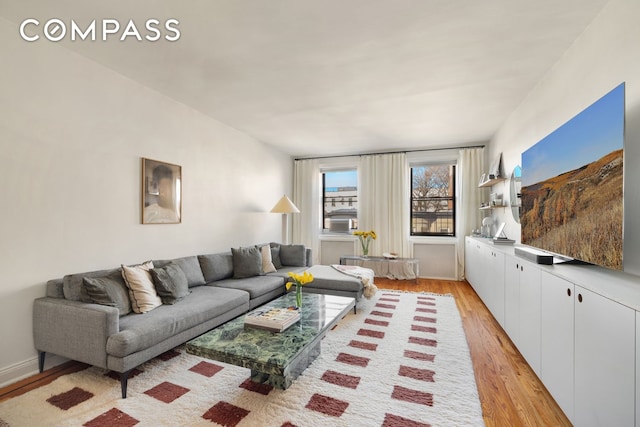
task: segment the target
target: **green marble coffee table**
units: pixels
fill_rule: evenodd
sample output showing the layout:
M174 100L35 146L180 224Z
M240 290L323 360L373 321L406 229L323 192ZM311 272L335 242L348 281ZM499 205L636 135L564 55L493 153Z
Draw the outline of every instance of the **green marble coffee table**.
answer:
M355 298L307 293L303 293L301 320L284 331L278 333L244 326L244 314L186 343L186 351L191 354L251 369L251 379L256 382L270 385L280 389L287 389L321 352L321 340L329 330L355 306ZM287 307L295 305L295 292L290 292L260 307Z

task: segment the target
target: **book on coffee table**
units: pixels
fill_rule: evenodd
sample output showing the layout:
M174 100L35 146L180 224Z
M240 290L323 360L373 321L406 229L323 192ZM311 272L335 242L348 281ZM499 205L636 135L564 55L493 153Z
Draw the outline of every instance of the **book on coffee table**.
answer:
M259 308L245 315L244 324L248 326L264 329L274 332L282 332L295 323L300 319L300 312L294 307L290 307L286 308L267 308L261 309Z

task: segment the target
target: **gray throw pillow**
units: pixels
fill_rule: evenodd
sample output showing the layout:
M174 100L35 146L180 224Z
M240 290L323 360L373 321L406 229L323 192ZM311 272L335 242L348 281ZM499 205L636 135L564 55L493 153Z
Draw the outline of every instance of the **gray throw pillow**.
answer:
M150 272L158 295L164 304L174 304L190 294L187 277L178 264L170 263L163 267L151 269Z
M114 280L107 277L85 277L83 280L83 285L91 303L115 307L119 310L119 315L122 316L131 313L131 306L128 291L123 282Z
M199 255L198 258L204 277L207 283L219 280L227 279L233 277L233 264L232 255L229 251L225 253L223 253L204 255Z
M234 279L239 279L263 275L262 262L262 257L259 249L255 247L237 248L233 248L231 249L233 261Z
M302 267L306 266L306 250L304 245L280 245L280 258L282 266L295 266Z
M189 288L206 284L206 282L197 256L188 256L186 257L178 258L170 260L154 260L153 262L155 267L163 267L170 263L174 263L180 267L187 278Z
M280 256L280 246L282 246L278 243L270 243L272 259L272 261L276 269L280 269L283 267Z

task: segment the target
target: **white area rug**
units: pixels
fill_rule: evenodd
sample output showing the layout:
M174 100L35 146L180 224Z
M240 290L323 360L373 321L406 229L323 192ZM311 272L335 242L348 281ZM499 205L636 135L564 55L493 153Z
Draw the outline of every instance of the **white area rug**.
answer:
M53 383L0 404L0 426L215 426L401 426L405 427L436 426L483 426L482 413L469 352L460 317L453 297L380 290L372 300L361 300L357 314L349 313L323 340L321 354L287 391L254 386L248 379L249 370L189 355L180 347L141 366L139 374L129 380L128 399L121 399L119 381L103 370L94 367L58 378Z

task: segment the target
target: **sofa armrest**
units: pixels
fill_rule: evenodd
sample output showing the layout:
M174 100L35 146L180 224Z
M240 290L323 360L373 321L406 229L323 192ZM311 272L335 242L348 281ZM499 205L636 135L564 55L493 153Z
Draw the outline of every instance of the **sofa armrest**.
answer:
M113 307L68 300L57 298L45 297L34 300L33 321L34 346L38 351L51 353L103 368L107 368L106 342L108 338L119 330L119 313L117 308Z

